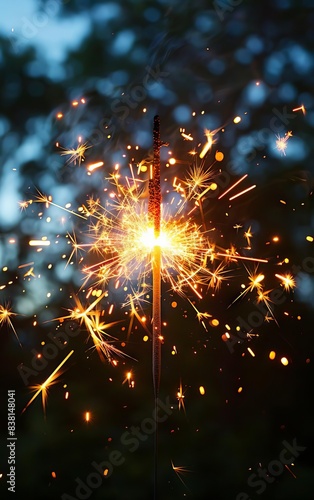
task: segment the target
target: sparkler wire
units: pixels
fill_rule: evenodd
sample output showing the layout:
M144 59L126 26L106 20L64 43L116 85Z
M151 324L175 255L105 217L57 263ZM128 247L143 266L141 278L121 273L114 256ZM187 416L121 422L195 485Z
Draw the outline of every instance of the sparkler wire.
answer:
M158 421L157 417L159 388L160 384L161 362L161 266L161 249L158 240L160 235L161 215L161 197L160 174L160 149L161 145L160 136L160 120L159 116L155 116L153 130L153 160L152 177L149 181L149 198L148 213L150 222L153 223L155 243L152 253L152 279L153 285L152 324L152 369L154 393L154 408L156 429L155 434L154 465L154 498L157 499L157 481L158 443Z

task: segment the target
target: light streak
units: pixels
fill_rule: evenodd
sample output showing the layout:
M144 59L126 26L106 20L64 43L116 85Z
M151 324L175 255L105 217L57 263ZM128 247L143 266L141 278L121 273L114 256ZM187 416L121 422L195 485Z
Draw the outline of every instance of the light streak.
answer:
M100 161L93 164L90 164L87 168L88 171L91 172L98 168L102 167L104 164L104 162Z
M286 463L285 466L286 468L292 476L296 479L297 477Z
M30 240L29 243L30 246L48 246L50 245L50 241L48 240Z
M53 202L52 201L51 197L45 195L39 192L37 193L39 193L35 200L33 201L40 203L45 203L47 208L51 205L56 207L69 213L78 217L86 220L86 217L73 211L59 205Z
M31 266L34 265L34 261L31 262L19 265L18 268L18 269Z
M29 406L36 398L41 392L42 394L42 401L44 412L45 410L47 395L47 393L50 386L56 383L56 379L59 377L61 373L58 373L61 368L69 358L74 352L74 350L73 350L68 353L68 354L46 380L43 384L31 387L38 390L36 392L27 404L22 411L23 414Z
M306 114L306 110L303 104L302 105L291 110L294 112L299 111L301 110L304 115Z
M192 472L185 466L175 466L172 460L171 459L171 463L173 471L175 472L177 476L184 486L188 489L186 485L181 476L182 475L186 473Z
M253 185L249 187L239 193L238 193L235 195L229 198L229 201L231 201L244 194L250 191L255 188L256 188L256 185Z
M268 260L254 257L239 256L238 254L234 255L232 254L218 252L216 255L219 256L229 257L230 259L235 260L246 260L255 262L268 263Z
M249 174L246 174L244 175L237 181L231 186L223 193L217 198L220 199L222 198L228 193L235 187L245 179L248 175Z

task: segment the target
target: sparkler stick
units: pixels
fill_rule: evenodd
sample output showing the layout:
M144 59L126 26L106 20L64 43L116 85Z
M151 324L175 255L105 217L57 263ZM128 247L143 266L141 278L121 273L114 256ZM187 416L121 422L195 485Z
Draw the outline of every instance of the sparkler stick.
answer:
M152 177L149 181L149 203L148 207L149 221L153 224L155 244L152 251L153 308L152 315L153 313L152 328L153 331L152 338L153 345L152 352L154 396L158 397L160 381L161 347L160 339L161 333L161 250L159 241L160 233L161 207L160 167L160 119L156 115L154 119L153 140L154 155L153 160Z
M149 220L153 225L155 243L152 252L152 271L153 293L152 316L153 314L152 325L152 361L153 381L155 405L155 421L156 425L155 438L155 452L154 457L155 461L154 468L154 498L157 498L157 448L158 442L157 421L158 398L160 382L161 362L161 344L160 340L161 334L161 251L159 239L160 235L161 211L160 163L160 121L159 116L154 116L153 139L153 163L151 179L149 181L149 201L148 210Z

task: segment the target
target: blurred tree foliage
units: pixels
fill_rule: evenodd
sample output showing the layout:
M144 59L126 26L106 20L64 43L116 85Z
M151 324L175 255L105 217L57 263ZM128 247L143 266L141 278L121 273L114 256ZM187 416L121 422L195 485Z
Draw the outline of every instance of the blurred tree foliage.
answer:
M198 142L204 141L204 129L220 129L216 147L226 155L221 168L234 180L246 172L258 186L256 195L238 204L237 212L230 213L230 225L240 223L255 228L255 254L266 255L265 242L280 230L279 252L298 264L314 254L305 237L313 232L314 24L312 0L119 0L37 0L29 18L15 13L14 32L0 30L0 204L0 261L1 275L0 304L9 303L19 315L14 321L24 348L20 349L11 331L1 330L1 374L5 391L8 378L19 391L18 407L21 411L30 396L16 368L22 363L29 366L47 332L55 332L55 326L45 323L71 304L73 291L82 284L74 265L66 274L60 266L60 254L68 252L68 241L60 239L59 246L35 256L28 239L44 234L53 237L73 230L73 218L61 230L60 217L50 206L51 223L48 229L38 204L33 203L21 212L17 201L33 199L39 189L64 206L69 201L74 209L102 186L127 144L139 144L142 156L151 156L151 123L156 112L161 118L163 137L180 157L187 157L189 144L184 144L178 130L183 126ZM264 324L256 343L257 359L248 359L239 348L232 356L214 330L203 332L192 316L182 321L187 306L179 300L178 313L165 305L171 331L164 355L163 398L170 394L173 404L181 375L186 386L187 416L178 412L166 422L160 435L161 496L163 500L181 498L228 500L245 491L254 499L257 493L247 485L247 476L262 462L264 466L279 456L283 439L296 439L308 449L297 460L297 481L285 471L265 492L269 500L313 499L312 411L310 404L313 373L305 361L313 353L312 335L313 278L308 272L303 292L280 308L281 327ZM51 397L47 419L43 419L39 403L18 418L18 499L29 496L34 500L57 500L65 492L75 497L75 477L87 478L94 460L101 462L113 448L121 449L120 438L125 429L151 414L151 387L147 383L150 366L150 345L131 341L130 354L136 358L137 390L131 393L122 385L115 369L100 364L94 355L85 358L85 338L75 344L78 355L65 379L71 388L71 408L65 410L62 390ZM105 485L93 491L91 499L151 499L152 446L145 442L135 454L122 449L126 464L116 469ZM86 153L86 161L104 159L106 171L88 177L82 166L66 164L55 143L67 148L74 147L80 134L92 147ZM215 300L214 311L226 323L235 321L234 315L248 317L252 303L241 304L236 313L225 309L235 295L232 287ZM283 374L281 366L272 367L266 355L274 345L283 355L288 351L294 362ZM206 215L221 223L229 209L228 203L217 206L215 200L206 206ZM276 139L291 130L286 157L275 150ZM171 459L177 465L189 465L192 472L184 476L185 487L171 468ZM17 266L35 260L36 281L25 277L25 271ZM90 406L96 419L88 427L79 419ZM182 347L179 360L172 358L170 343ZM51 372L50 366L33 380L39 384ZM198 387L206 384L206 397L200 399ZM236 115L243 117L238 126L229 126ZM6 456L1 457L1 472L6 470ZM246 388L240 400L237 390L241 384ZM291 111L304 104L307 113ZM46 300L47 290L53 290L53 301ZM288 305L291 318L283 316ZM287 207L280 206L279 199L286 200ZM3 476L0 485L7 494ZM296 317L302 315L302 327ZM16 237L15 246L8 241Z

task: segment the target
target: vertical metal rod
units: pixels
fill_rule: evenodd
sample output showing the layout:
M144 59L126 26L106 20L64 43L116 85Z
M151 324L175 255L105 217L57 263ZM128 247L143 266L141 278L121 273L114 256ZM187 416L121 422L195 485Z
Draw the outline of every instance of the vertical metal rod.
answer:
M154 472L154 499L157 499L157 490L158 476L157 472L158 452L158 426L157 415L161 368L161 249L158 240L160 235L161 215L161 197L160 174L160 149L161 145L160 136L160 121L159 116L155 116L153 130L153 160L152 177L149 182L149 207L148 205L149 220L153 223L155 243L152 253L152 282L153 286L152 321L152 368L155 406L155 421L156 429L155 433Z

